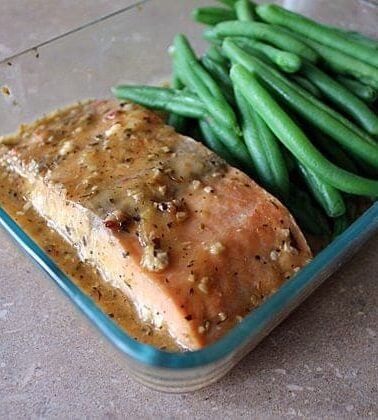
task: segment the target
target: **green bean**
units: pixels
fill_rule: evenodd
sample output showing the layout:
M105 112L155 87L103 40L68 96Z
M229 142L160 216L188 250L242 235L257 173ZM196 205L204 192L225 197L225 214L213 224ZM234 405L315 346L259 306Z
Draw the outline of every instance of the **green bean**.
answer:
M234 9L235 7L235 5L238 0L216 0L219 2L224 4L225 5ZM249 0L249 4L250 3L252 7L256 7L256 3L250 0Z
M332 30L337 32L337 33L350 38L362 44L367 47L375 49L378 49L378 41L367 36L362 34L362 33L338 27L326 25L322 25Z
M338 75L337 80L357 96L368 103L372 103L376 101L377 97L377 91L372 87L359 82L359 81L355 80L345 77Z
M243 66L236 64L231 69L231 77L236 87L241 90L246 98L254 107L280 141L284 144L299 161L315 173L328 184L342 191L354 194L373 196L378 196L378 181L361 177L353 174L340 168L329 161L315 148L302 131L284 111L280 107L267 91L257 80L254 74L247 71Z
M352 76L358 79L362 82L378 89L378 68L375 67L367 63L359 61L359 60L342 52L333 49L329 47L310 40L305 40L319 55L325 63L329 67L334 71L343 75Z
M300 115L309 121L340 144L354 155L358 156L363 162L378 170L378 146L369 136L361 134L361 130L352 124L346 119L325 105L299 86L295 85L276 71L265 64L260 60L247 54L230 40L226 40L223 45L223 50L228 57L234 62L241 64L251 71L256 72L263 81L267 84L293 109Z
M287 202L287 205L289 209L293 214L302 229L308 233L318 236L328 236L330 233L330 229L327 221L322 212L321 212L308 194L293 184L292 183L289 198Z
M188 119L180 115L174 113L170 113L167 120L167 124L173 127L174 127L175 131L179 133L184 134L187 128L189 123Z
M211 115L221 124L229 127L234 130L237 135L240 131L238 128L236 117L233 111L227 102L221 90L217 84L204 68L199 63L190 45L185 36L181 35L176 35L174 42L174 61L180 76L188 87L198 95Z
M173 56L177 66L180 76L189 88L197 94L205 106L211 117L206 120L224 144L231 152L236 157L247 166L250 159L245 145L240 137L241 133L236 117L232 109L226 100L221 90L215 82L202 66L198 62L186 38L182 35L177 35L174 41L174 52Z
M235 4L238 1L236 0L216 0L219 2L231 8L234 8Z
M351 223L350 219L347 214L344 214L334 220L332 236L332 239L334 239L341 235L350 225Z
M236 14L237 19L241 21L254 21L255 17L253 7L249 0L238 0L235 4L234 6Z
M271 186L273 192L286 200L289 195L290 186L288 170L281 151L280 144L273 133L266 124L264 120L253 110L253 115L254 117L258 135L260 139L274 179L274 185ZM249 151L253 153L253 148Z
M282 150L283 155L289 175L291 175L296 169L296 163L295 159L291 153L287 149L283 147Z
M226 22L223 22L213 27L211 30L218 38L231 37L245 37L264 41L285 51L289 51L314 63L317 59L317 54L308 46L303 42L290 35L285 31L278 27L260 22L251 22L230 21Z
M321 99L322 95L320 90L319 90L317 86L312 83L307 79L299 75L294 75L293 77L292 75L292 80L305 89L317 98Z
M373 135L378 135L378 118L364 102L335 80L319 69L309 63L304 63L301 72L315 85L321 90L322 94L346 113L348 114L368 132Z
M347 207L347 213L349 217L352 222L357 218L357 206L353 196L348 196L346 201Z
M184 87L184 85L180 78L179 78L175 69L173 69L172 79L171 82L170 87L173 89L183 89Z
M220 100L224 99L223 93L217 84L201 65L198 60L192 48L187 39L184 35L177 35L174 40L173 62L177 72L188 86L195 91L192 86L194 82L201 87L201 91L206 91L208 95L211 95ZM190 78L190 84L188 81Z
M377 40L373 39L358 32L352 31L345 31L344 34L359 43L365 46L373 49L378 50L378 44Z
M219 139L216 134L208 123L204 120L199 120L199 125L205 144L218 155L224 159L230 164L236 166L237 162L229 151L223 144Z
M271 188L275 184L269 163L266 156L261 140L258 134L254 116L255 112L249 104L245 105L246 101L239 91L235 90L235 94L239 110L241 114L241 122L244 140L247 146L259 179L265 187Z
M252 163L251 159L245 144L241 141L240 137L235 135L235 131L231 129L220 124L211 117L206 117L205 120L217 136L222 142L229 151L243 166L246 171L254 170L251 167Z
M267 58L285 72L290 73L296 72L300 69L302 62L301 58L297 55L291 52L283 51L268 44L262 43L251 39L241 38L237 38L236 40L239 46L240 46L246 51L253 55L260 56L260 53L263 57Z
M199 99L191 93L172 89L158 87L127 85L120 85L112 88L112 92L118 99L129 100L149 108L163 110L187 117L199 119L205 118L207 114L207 110Z
M353 200L348 197L346 197L346 202L345 200L347 210L345 214L339 218L335 219L333 227L333 232L332 239L334 239L345 231L353 222L356 216L356 206Z
M168 125L169 125L175 128L176 132L183 133L185 132L188 127L189 121L186 117L174 113L170 113L167 120ZM182 82L179 78L175 70L173 70L173 72L171 84L171 88L176 89L183 89L184 86Z
M234 99L234 95L232 83L227 69L225 69L220 63L216 62L209 57L205 55L201 60L204 67L209 73L218 83L222 88L223 93L227 100L230 104L234 104L235 100Z
M209 47L206 52L205 55L210 58L214 61L218 63L224 67L229 67L229 63L227 59L222 55L220 49L213 45Z
M330 160L338 166L350 172L357 173L359 172L357 167L353 160L349 157L339 145L334 143L331 139L325 137L323 133L315 129L311 131L311 139L314 139L315 142Z
M262 184L270 191L283 198L287 198L289 194L289 177L287 169L278 141L262 119L253 109L240 92L236 90L235 94L238 107L240 111L242 123L243 136L253 162L258 177Z
M298 167L309 190L312 194L314 198L318 203L324 210L328 216L333 218L338 217L344 214L346 209L345 204L343 198L341 194L337 189L323 181L318 175L299 162L298 163Z
M196 21L208 25L214 25L224 21L232 20L236 20L236 15L233 10L217 7L201 7L193 10L191 14L192 18Z
M376 50L366 46L350 38L299 14L286 10L278 5L268 4L264 4L256 7L256 12L263 20L272 24L283 26L310 39L333 49L349 55L363 62L371 64L378 68L378 55Z
M199 124L199 120L192 119L190 122L190 123L186 132L186 135L198 141L200 141L202 138L201 129L200 131Z
M209 61L213 62L212 63L212 64L216 65L218 69L217 72L222 72L222 75L221 79L226 78L228 78L226 82L226 84L230 84L231 82L229 77L229 73L230 67L228 60L224 62L217 61L217 60L212 58L211 54L209 54L206 52L203 56L200 61L203 66L209 73L211 76L211 72L207 69L205 63L204 65L204 60L208 62Z
M221 47L222 43L222 39L220 38L214 33L213 28L210 28L203 31L202 35L203 39L204 39L212 44L217 47Z

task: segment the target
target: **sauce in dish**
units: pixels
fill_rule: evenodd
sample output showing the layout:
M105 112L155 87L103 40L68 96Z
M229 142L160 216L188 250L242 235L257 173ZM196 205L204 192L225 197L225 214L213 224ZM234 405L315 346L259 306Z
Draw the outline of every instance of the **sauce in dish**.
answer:
M70 279L95 301L98 306L135 340L152 345L160 349L170 351L181 351L180 347L173 339L164 326L154 328L141 320L130 301L119 289L114 288L103 280L100 274L93 266L80 260L75 248L53 229L48 226L45 219L38 214L24 197L24 190L23 179L12 173L3 172L0 181L0 202L2 207L23 229L54 261Z

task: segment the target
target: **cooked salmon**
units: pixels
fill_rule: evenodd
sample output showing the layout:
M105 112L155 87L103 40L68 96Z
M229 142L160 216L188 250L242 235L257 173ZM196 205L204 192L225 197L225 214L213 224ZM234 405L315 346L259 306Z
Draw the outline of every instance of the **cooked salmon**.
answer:
M309 261L311 253L304 237L287 209L275 198L240 171L232 167L200 143L178 134L156 114L137 105L122 102L103 100L76 104L28 125L23 125L17 134L1 138L0 163L26 180L26 198L47 223L75 247L80 258L97 269L104 280L122 291L133 303L141 319L157 328L164 326L183 348L194 350L199 349L217 340Z

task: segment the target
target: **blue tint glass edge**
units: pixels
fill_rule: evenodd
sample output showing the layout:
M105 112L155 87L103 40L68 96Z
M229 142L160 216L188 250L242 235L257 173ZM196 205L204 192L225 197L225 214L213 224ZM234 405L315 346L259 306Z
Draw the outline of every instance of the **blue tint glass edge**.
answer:
M216 362L228 356L252 338L262 333L277 315L294 306L299 296L306 291L321 273L325 271L348 250L359 245L378 230L378 202L376 202L341 235L336 239L294 277L285 283L278 291L234 328L224 337L205 349L193 352L175 353L170 353L159 350L151 346L137 342L123 331L83 292L67 277L49 257L17 224L4 210L0 207L0 222L5 229L21 246L52 278L77 306L89 319L108 339L116 347L123 353L134 361L156 367L178 369L199 367L207 364Z

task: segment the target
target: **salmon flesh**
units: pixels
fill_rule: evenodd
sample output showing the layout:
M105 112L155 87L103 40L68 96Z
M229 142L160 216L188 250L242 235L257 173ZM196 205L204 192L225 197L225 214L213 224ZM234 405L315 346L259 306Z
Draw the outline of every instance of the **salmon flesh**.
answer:
M47 223L75 247L80 258L96 268L106 282L119 289L132 301L141 319L156 328L166 327L181 347L191 350L199 349L220 338L309 261L311 252L302 233L287 209L275 198L240 171L232 167L197 141L177 133L156 114L137 105L110 100L79 103L43 118L30 125L23 125L18 133L2 138L0 149L0 165L26 179L26 198Z

